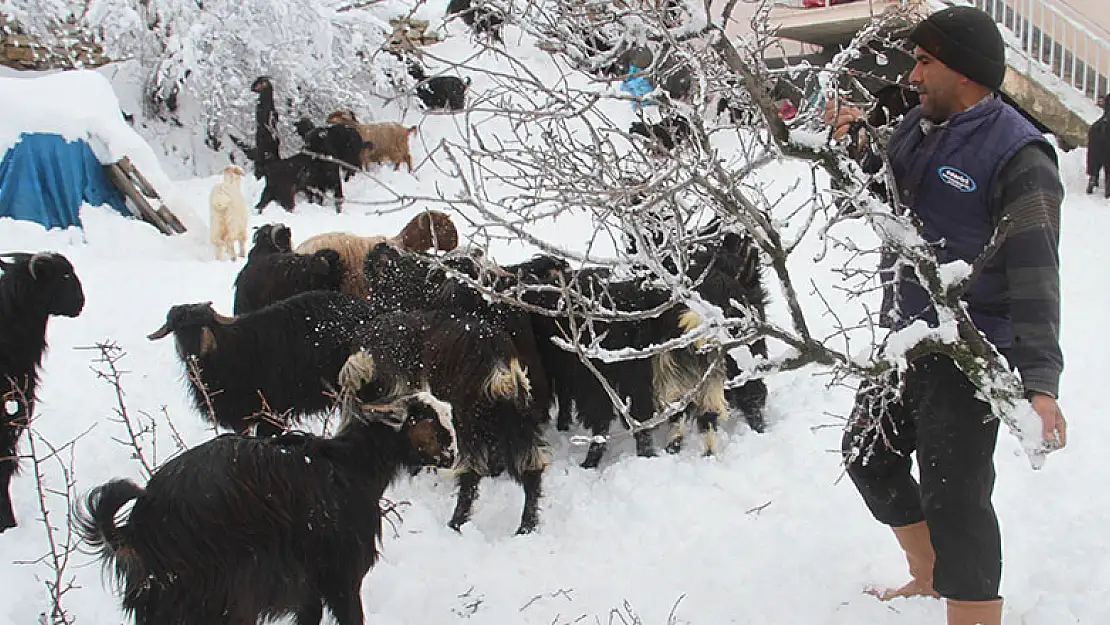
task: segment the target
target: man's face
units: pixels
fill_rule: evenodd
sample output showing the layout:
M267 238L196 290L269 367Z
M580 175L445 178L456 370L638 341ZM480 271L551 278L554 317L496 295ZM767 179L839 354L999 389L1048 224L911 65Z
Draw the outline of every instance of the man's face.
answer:
M935 122L943 122L961 110L959 103L959 96L970 81L961 74L951 69L931 54L918 46L915 50L916 64L909 77L910 83L916 87L920 96L922 109L926 118Z

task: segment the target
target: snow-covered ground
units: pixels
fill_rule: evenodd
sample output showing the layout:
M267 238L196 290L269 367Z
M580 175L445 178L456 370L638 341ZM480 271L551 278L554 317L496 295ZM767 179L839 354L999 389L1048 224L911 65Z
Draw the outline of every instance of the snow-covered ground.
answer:
M647 624L924 624L944 621L942 602L919 598L883 604L860 592L868 585L904 582L905 564L890 532L873 521L839 465L840 424L853 399L850 388L830 388L820 370L810 369L769 377L769 430L762 436L730 423L720 455L704 459L696 443L677 456L637 459L628 438L616 433L614 447L599 471L578 468L585 450L552 428L555 462L546 473L541 528L534 536L513 537L521 507L521 490L507 479L484 480L473 520L459 535L445 526L454 504L453 483L434 472L400 479L386 494L401 507L402 521L384 537L381 561L365 579L363 592L368 622L380 625L633 623L629 609ZM71 258L84 285L88 303L80 318L51 320L35 432L56 445L72 440L77 494L114 477L139 477L139 466L119 440L126 432L113 417L114 391L92 371L96 352L81 348L112 340L125 350L123 386L131 413L168 414L190 446L212 436L188 403L182 373L170 341L147 341L173 304L212 300L218 311L231 313L232 282L243 262L217 262L204 240L208 190L218 179L216 162L207 176L181 178L164 158L167 201L175 211L189 216L190 233L171 238L98 206L83 209L84 231L45 231L36 224L0 219L0 251L59 251ZM1102 384L1110 373L1104 326L1110 303L1110 202L1084 194L1083 150L1061 155L1067 191L1062 223L1063 339L1066 364L1061 401L1070 423L1070 445L1034 472L1012 435L999 434L995 501L1003 528L1005 622L1031 625L1110 624L1110 564L1107 560L1110 501L1100 444L1110 436ZM48 549L32 467L27 461L12 487L19 527L0 535L0 625L35 623L48 605L45 583L51 572L40 558ZM429 162L412 174L384 169L351 182L345 213L302 203L292 215L273 205L251 225L282 220L299 240L320 232L396 233L413 211L376 214L371 205L387 186L409 194L458 185ZM75 554L66 572L76 583L63 602L78 624L123 622L111 584L87 554ZM426 116L412 109L403 121L422 125L413 150L418 163L442 137L456 137L464 130L453 116ZM560 245L581 250L593 232L588 219L568 215L534 230ZM829 284L835 277L813 260L819 242L806 240L793 261L796 284ZM112 117L89 122L110 138L126 137L110 95L98 92L80 103ZM802 163L780 162L759 173L772 189L785 189L809 171ZM48 121L26 105L18 129L10 116L0 116L0 140ZM519 44L517 58L542 73L551 63L544 52ZM494 243L491 256L510 263L531 253L525 246ZM464 55L464 36L440 44L439 53ZM48 494L53 522L61 528L65 503ZM39 96L65 101L64 79ZM165 427L159 430L159 459L172 452ZM262 186L247 175L243 191L251 202ZM780 298L772 288L774 318L787 321ZM50 486L62 485L55 465L45 466ZM816 318L818 334L830 332L833 320ZM462 214L456 221L467 234L473 232Z

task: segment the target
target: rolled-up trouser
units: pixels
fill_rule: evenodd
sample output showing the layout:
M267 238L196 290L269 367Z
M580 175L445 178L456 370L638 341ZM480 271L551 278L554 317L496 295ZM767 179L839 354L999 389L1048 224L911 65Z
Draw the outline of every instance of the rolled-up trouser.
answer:
M998 523L991 501L995 475L993 459L999 424L997 419L984 420L990 415L988 405L974 397L976 389L949 357L933 354L914 361L906 375L902 398L882 403L882 388L862 384L842 445L848 473L875 519L894 528L926 520L936 555L934 589L945 598L969 601L984 601L998 598L1001 570L1001 541ZM916 450L920 484L911 476L911 454Z

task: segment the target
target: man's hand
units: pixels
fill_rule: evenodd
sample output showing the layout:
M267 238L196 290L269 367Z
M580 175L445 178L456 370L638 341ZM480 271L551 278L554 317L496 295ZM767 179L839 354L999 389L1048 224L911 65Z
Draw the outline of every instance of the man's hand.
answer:
M853 106L841 104L839 100L831 99L826 101L823 119L826 124L834 126L835 130L833 136L834 140L838 141L848 133L850 126L853 122L862 120L864 116L861 110Z
M1030 400L1033 409L1040 417L1042 421L1042 434L1045 446L1049 451L1065 448L1067 437L1066 433L1067 425L1056 399L1049 395L1041 393L1033 392Z

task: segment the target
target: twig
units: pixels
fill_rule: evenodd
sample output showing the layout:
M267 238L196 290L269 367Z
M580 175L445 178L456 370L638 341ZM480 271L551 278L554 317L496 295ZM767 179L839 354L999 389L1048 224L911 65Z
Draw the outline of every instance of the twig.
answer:
M49 551L35 561L16 561L22 565L46 563L51 575L45 582L50 602L49 612L41 615L41 622L53 625L72 625L75 621L74 616L64 608L63 599L68 592L77 587L74 576L66 573L71 554L78 550L78 542L72 516L65 514L64 532L51 521L51 505L47 502L51 497L60 498L68 513L75 501L74 450L76 442L92 431L95 424L62 446L55 446L32 427L34 416L29 412L19 425L28 430L28 442L35 480L42 525L45 529ZM50 460L56 461L64 485L63 489L51 488L48 484L45 465ZM21 389L13 383L25 406L29 405ZM68 460L62 460L61 451L69 451ZM41 444L49 452L44 455L39 448Z

